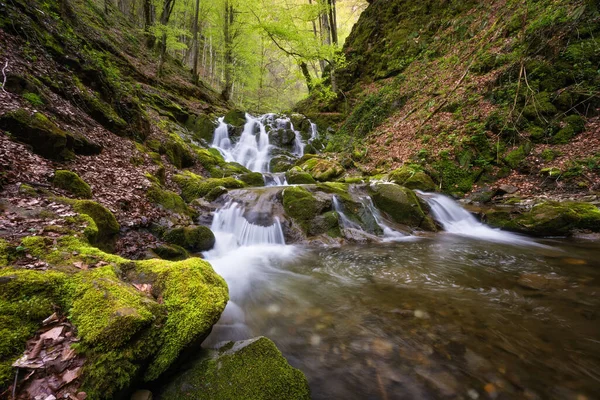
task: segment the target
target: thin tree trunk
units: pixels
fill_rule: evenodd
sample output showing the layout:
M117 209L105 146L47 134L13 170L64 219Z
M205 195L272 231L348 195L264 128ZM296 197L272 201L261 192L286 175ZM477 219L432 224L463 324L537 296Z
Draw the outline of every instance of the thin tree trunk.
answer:
M153 23L152 0L144 0L143 12L144 14L144 30L147 37L147 43L148 47L152 48L154 43L154 37L150 33L150 28Z
M162 36L160 52L160 57L157 75L161 77L164 73L163 69L166 56L167 44L167 35L165 31ZM168 23L175 4L175 0L165 0L164 6L161 15L160 21L161 25L166 26Z
M193 60L192 79L194 84L197 84L199 79L198 74L198 51L199 47L198 38L198 24L199 12L200 0L196 0L196 5L194 22L193 27Z
M307 63L303 61L299 64L306 82L309 93L312 92L313 88L312 80Z
M231 29L234 21L234 11L233 7L228 0L225 0L225 10L224 37L225 41L224 66L224 87L222 92L222 96L225 100L229 100L231 98L233 82L233 45L232 41L233 41Z

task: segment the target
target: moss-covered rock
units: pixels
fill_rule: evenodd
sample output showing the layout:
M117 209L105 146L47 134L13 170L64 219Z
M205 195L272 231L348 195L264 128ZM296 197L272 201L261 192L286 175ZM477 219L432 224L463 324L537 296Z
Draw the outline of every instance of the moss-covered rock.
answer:
M215 200L222 195L228 192L228 189L223 186L217 186L212 189L209 192L205 197L207 201L211 202Z
M97 229L97 235L96 240L99 241L110 238L119 232L120 226L116 219L110 210L96 202L89 200L78 200L73 205L74 210L79 213L88 215L94 222Z
M280 154L273 157L270 162L269 170L274 173L285 172L293 167L297 160L296 158L288 154Z
M272 341L264 337L260 337L239 342L230 342L225 344L216 351L209 351L188 370L172 381L162 392L160 397L166 400L188 398L212 400L238 399L253 400L270 400L291 399L295 400L310 399L310 390L306 379L302 372L290 366Z
M435 231L435 225L432 219L425 213L419 200L413 191L407 188L394 184L379 184L372 187L374 191L372 197L375 205L381 210L388 214L395 222L413 227L431 231Z
M323 211L326 205L325 202L318 199L309 191L302 187L294 186L290 187L286 187L282 192L284 209L287 215L293 219L306 232L308 233L312 220L316 217Z
M206 251L211 249L215 243L215 237L212 231L208 227L202 226L196 226L194 227L182 227L169 230L163 234L163 238L166 242L180 246L193 251Z
M161 144L160 153L165 155L174 166L178 168L187 168L193 166L196 160L189 147L177 134L171 134L164 143Z
M242 126L246 123L246 119L245 112L237 109L236 109L229 111L224 117L224 122L230 125L235 126L237 127Z
M562 236L569 235L575 230L590 230L596 232L600 232L600 209L593 204L568 201L570 202L546 202L535 205L530 211L522 213L520 212L511 212L503 210L493 210L486 213L486 220L489 225L513 231L530 234L537 236Z
M197 217L197 212L193 208L189 207L181 197L181 196L174 192L162 189L161 187L154 183L148 190L147 194L148 198L151 202L159 205L166 209L180 214L187 215L193 218Z
M0 116L0 128L10 133L14 138L31 146L34 152L47 158L60 160L69 159L74 158L73 149L67 146L67 133L59 128L43 114L39 112L31 113L24 109L19 109Z
M74 325L79 339L77 351L87 359L80 379L83 391L91 398L113 398L116 393L141 378L147 381L154 380L168 368L187 347L198 345L207 335L220 316L228 299L227 285L212 269L208 263L198 258L191 258L178 262L160 260L132 261L103 252L72 236L67 236L57 239L38 237L25 237L21 245L28 253L45 261L64 272L25 270L9 266L0 270L0 387L4 387L14 375L10 365L23 349L26 340L33 335L42 320L57 310L67 316ZM141 285L150 289L150 293L136 288ZM87 267L82 269L73 267L74 262Z
M431 177L421 170L417 168L408 166L404 166L391 172L389 176L390 181L413 190L431 191L435 191L436 186Z
M315 180L309 173L305 172L298 167L295 167L286 172L286 181L290 184L315 184L316 182Z
M197 198L206 196L211 190L219 186L227 188L241 188L245 186L244 182L230 177L226 178L204 178L190 172L186 172L174 176L173 179L180 187L182 191L182 197L188 202L189 202Z
M54 176L52 183L58 187L69 192L75 196L88 199L92 197L91 187L84 181L75 173L67 170L56 170Z
M243 182L249 186L264 186L265 182L264 183L264 178L262 174L258 172L248 172L250 173L246 173L239 176L238 179Z
M168 245L163 244L154 248L153 252L161 258L163 259L175 261L186 259L188 255L187 251L183 247L176 245L172 244Z
M200 115L198 116L192 115L186 121L185 125L193 134L194 139L198 141L203 140L208 143L212 142L214 131L216 127L215 120L206 115Z
M305 161L299 165L301 169L310 174L315 180L323 182L329 181L339 177L345 172L344 168L338 162L329 160L322 158L314 157Z
M231 162L226 162L223 157L217 149L212 148L210 149L198 149L196 152L199 164L208 172L211 177L217 178L228 177L241 174L250 173L251 171L245 167L237 163Z

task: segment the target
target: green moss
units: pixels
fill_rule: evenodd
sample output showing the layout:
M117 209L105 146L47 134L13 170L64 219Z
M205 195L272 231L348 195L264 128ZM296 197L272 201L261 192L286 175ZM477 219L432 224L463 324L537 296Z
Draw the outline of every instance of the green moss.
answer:
M315 184L316 182L314 178L308 173L303 171L298 167L294 167L286 172L286 181L290 184Z
M177 262L168 262L157 260L146 260L138 263L138 272L146 274L151 274L155 277L153 284L161 290L167 312L167 319L161 331L162 343L153 361L146 372L145 380L154 380L172 364L184 348L194 343L198 344L209 334L212 327L218 320L228 300L228 289L224 280L214 272L209 263L198 258L191 258L186 260Z
M197 216L197 212L186 204L184 200L176 193L168 190L164 190L156 184L153 184L148 190L147 194L148 198L151 202L159 205L166 209L180 214L187 215L193 218Z
M19 109L0 116L0 128L9 132L16 139L32 146L34 152L48 158L61 160L73 158L73 153L67 147L67 133L59 128L44 115L38 112L31 114L26 109Z
M234 109L225 114L224 118L224 122L233 126L243 126L246 122L245 112L244 112L240 110Z
M531 144L529 142L520 146L516 149L510 152L505 156L504 160L507 165L514 169L518 168L525 159L530 153L532 148Z
M547 162L549 161L553 161L556 157L560 155L560 152L549 148L545 148L540 155L543 160Z
M557 178L561 176L563 172L560 168L556 167L547 167L549 168L544 168L540 170L540 174L543 175L547 176L551 178Z
M290 366L271 340L262 337L245 341L225 344L217 351L212 351L192 365L191 369L185 372L166 387L160 397L166 399L179 399L186 398L218 400L231 399L260 400L269 400L290 399L299 400L311 398L308 383L302 372Z
M205 197L207 201L211 202L215 200L222 195L228 192L227 188L226 188L222 186L217 186L212 189L209 192Z
M188 129L193 132L193 136L197 141L204 140L209 144L212 140L216 126L213 118L205 115L196 116L192 115L188 119L185 124Z
M237 163L232 163L226 162L221 154L215 149L197 149L196 153L199 162L202 166L209 174L212 177L226 177L234 175L249 173L251 172L250 170Z
M29 185L21 183L19 186L19 193L21 193L31 197L34 197L38 195L38 194L35 188Z
M238 180L233 178L204 178L190 172L186 172L174 176L173 179L180 187L182 191L182 197L189 202L197 198L206 196L214 187L222 186L226 188L241 188L245 186L244 182Z
M58 170L54 172L53 184L58 187L69 192L77 197L86 198L92 198L92 192L90 186L84 181L75 173L71 171L65 170Z
M120 227L112 212L100 204L90 200L79 200L74 203L73 207L75 211L81 214L85 214L92 218L98 231L97 240L103 240L111 237L119 232Z
M153 250L160 258L168 260L176 260L174 261L186 259L188 255L187 251L181 246L170 244L172 245L160 245L154 248Z
M43 320L54 312L55 306L59 304L59 294L66 275L52 271L40 271L6 268L1 268L0 273L0 390L6 389L14 378L14 370L10 365L24 352L26 340L33 336ZM6 242L0 242L0 260L6 260Z
M561 129L552 137L551 142L554 144L565 144L569 143L572 138L574 137L575 133L574 129L571 126L567 125L567 126Z
M307 231L307 229L310 221L318 215L321 209L319 202L317 200L309 191L302 187L293 186L291 187L286 187L283 192L283 205L287 215L288 215Z
M42 99L38 94L28 92L23 94L23 98L29 102L32 106L36 107L40 107L44 105L45 103Z
M600 209L593 204L577 202L546 202L535 205L529 212L512 214L504 211L494 211L486 214L487 221L490 225L519 232L531 234L538 236L562 236L571 234L575 230L585 229L597 232L600 231Z
M332 180L342 175L345 171L343 167L338 163L336 161L332 161L320 158L315 157L309 159L305 161L299 165L301 169L310 174L315 180L323 182Z
M395 222L409 226L435 231L435 225L429 216L425 214L415 193L411 190L395 184L379 184L374 187L374 191L372 198L375 205L381 210L388 214Z
M443 158L431 164L436 175L436 180L440 182L442 190L447 193L453 193L457 192L462 193L470 192L479 172L476 168L465 168L458 165L453 161L447 158Z
M177 168L187 168L193 166L196 160L188 146L177 134L170 134L167 138L165 142L161 144L160 150L161 154L165 154L169 161Z
M249 186L264 186L264 178L262 174L258 172L250 172L241 175L237 178L241 181L245 183Z
M215 237L212 231L208 227L202 226L197 226L193 227L185 227L177 228L166 231L163 235L163 241L183 247L193 251L206 251L211 249L215 243Z
M404 166L391 172L389 178L390 181L414 190L431 191L435 191L436 186L432 179L419 167L410 165L412 166Z

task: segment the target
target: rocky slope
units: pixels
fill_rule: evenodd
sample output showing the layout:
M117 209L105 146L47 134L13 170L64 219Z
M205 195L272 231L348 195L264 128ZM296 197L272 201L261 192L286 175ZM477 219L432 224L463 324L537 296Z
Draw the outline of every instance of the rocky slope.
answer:
M465 1L441 1L374 0L361 16L344 46L345 64L336 71L336 80L343 94L330 103L316 93L298 108L310 116L336 128L327 150L346 153L346 164L367 175L385 173L404 164L411 164L428 172L442 191L460 196L479 187L509 184L518 188L516 196L568 194L579 195L592 194L600 189L600 121L598 116L600 77L600 10L597 2L580 0L527 2L503 0L485 2Z

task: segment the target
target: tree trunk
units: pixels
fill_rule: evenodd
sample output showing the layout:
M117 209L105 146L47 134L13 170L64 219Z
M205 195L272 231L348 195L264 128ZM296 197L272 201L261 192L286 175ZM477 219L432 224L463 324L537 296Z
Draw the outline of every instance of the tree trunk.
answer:
M144 22L144 30L147 37L147 47L152 48L154 44L154 37L150 33L150 28L153 23L153 17L152 0L144 0L143 6Z
M162 76L164 72L163 69L166 56L167 44L167 35L165 31L162 36L160 51L160 57L158 69L157 74L158 78ZM161 25L165 26L167 25L174 7L176 0L165 0L164 6L161 14L160 21Z
M199 79L198 74L198 54L199 50L198 35L198 24L199 12L200 0L196 0L196 5L194 22L193 27L193 60L192 79L194 84L197 84Z
M336 22L336 13L335 0L328 0L328 5L329 23L331 35L331 43L336 46L338 45L337 23Z
M313 89L312 79L307 64L303 60L300 64L301 69L307 85L308 90L309 94Z
M233 80L233 39L231 30L234 20L234 11L233 7L228 0L225 0L225 12L224 37L225 41L224 68L224 87L222 92L222 96L226 101L230 100L232 92Z

